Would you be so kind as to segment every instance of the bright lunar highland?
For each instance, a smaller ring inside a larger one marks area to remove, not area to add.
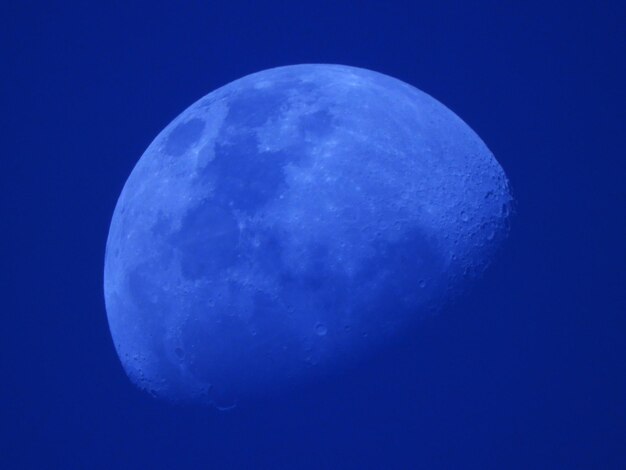
[[[105,258],[104,288],[109,324],[116,349],[129,378],[141,388],[166,399],[230,406],[239,400],[279,391],[333,372],[365,358],[382,345],[414,331],[419,319],[431,314],[481,273],[506,234],[511,199],[505,174],[485,144],[460,118],[432,97],[401,81],[373,71],[338,65],[298,65],[265,70],[227,84],[191,105],[156,137],[135,166],[119,198],[110,227]]]

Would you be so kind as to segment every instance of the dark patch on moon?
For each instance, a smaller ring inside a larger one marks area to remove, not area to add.
[[[283,244],[281,241],[281,235],[277,230],[265,229],[257,229],[253,232],[249,232],[250,238],[254,240],[253,244],[254,248],[248,250],[250,263],[260,270],[268,272],[273,272],[277,269],[277,265],[282,264],[283,248]]]
[[[152,234],[157,237],[164,236],[171,232],[172,226],[171,219],[169,218],[161,212],[160,212],[157,217],[156,221],[153,225],[151,229]]]
[[[299,125],[302,133],[305,137],[314,138],[321,138],[330,135],[335,130],[334,117],[331,112],[325,109],[321,109],[312,113],[306,114],[299,118]]]
[[[190,365],[189,369],[197,379],[210,383],[215,379],[215,370],[226,369],[236,363],[240,356],[245,356],[246,332],[245,325],[238,316],[218,315],[211,311],[194,312],[198,319],[191,327],[183,329],[183,340],[189,353]],[[233,356],[233,339],[239,346],[240,351]],[[205,341],[209,332],[213,332],[211,341]]]
[[[265,89],[249,89],[241,91],[234,95],[219,135],[212,147],[215,156],[200,171],[199,178],[209,177],[215,184],[213,203],[248,213],[253,213],[270,201],[284,188],[284,168],[286,163],[297,164],[307,155],[307,147],[300,144],[277,151],[260,151],[257,128],[265,124],[271,119],[277,119],[289,109],[289,98],[284,91],[277,91],[272,87]],[[334,117],[326,108],[314,112],[298,116],[295,121],[301,136],[311,138],[319,138],[330,135],[334,129]]]
[[[238,258],[239,227],[231,211],[209,201],[204,202],[188,211],[183,218],[180,229],[168,237],[168,242],[177,247],[180,258],[182,275],[188,279],[194,280],[223,270],[234,264]]]
[[[165,143],[165,151],[172,156],[181,156],[188,150],[190,146],[200,138],[204,129],[205,124],[203,120],[197,118],[193,118],[176,126],[169,134]]]
[[[406,311],[429,308],[423,304],[424,299],[437,298],[437,294],[447,287],[441,283],[446,266],[441,249],[434,240],[416,226],[403,234],[400,240],[393,242],[382,240],[375,240],[373,244],[376,255],[370,258],[363,263],[357,277],[362,286],[371,286],[370,291],[376,293],[377,299],[373,301],[371,305],[385,305],[385,310],[390,313],[385,319],[392,323],[395,312],[401,313]],[[371,311],[373,317],[379,316],[381,312]],[[381,270],[382,265],[387,268]]]
[[[150,284],[145,277],[145,272],[142,266],[133,270],[128,273],[128,289],[132,300],[136,308],[141,312],[151,311],[156,304],[156,298],[154,294],[159,294],[153,289],[155,288],[150,289]]]
[[[252,132],[244,132],[239,134],[226,143],[217,143],[215,147],[215,157],[203,170],[215,176],[215,192],[214,203],[246,212],[253,212],[264,205],[275,196],[283,184],[284,180],[283,169],[288,156],[281,152],[259,152],[256,134]]]
[[[258,127],[266,123],[270,118],[278,116],[281,110],[281,104],[286,101],[287,97],[283,88],[277,89],[273,87],[261,89],[248,88],[238,91],[232,98],[229,103],[229,109],[224,123],[226,128],[230,126],[238,128],[246,127],[251,128]]]

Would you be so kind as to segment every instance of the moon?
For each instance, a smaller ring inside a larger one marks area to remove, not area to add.
[[[312,381],[375,354],[380,347],[416,330],[420,319],[435,312],[482,273],[505,235],[512,200],[504,171],[481,139],[455,114],[432,97],[401,81],[370,70],[340,65],[305,64],[264,70],[227,84],[192,104],[160,133],[142,155],[125,184],[114,211],[106,246],[104,281],[106,308],[113,341],[126,373],[133,383],[155,396],[174,401],[205,403],[221,407]]]

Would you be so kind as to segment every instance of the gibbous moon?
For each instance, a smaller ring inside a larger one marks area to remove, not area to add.
[[[158,397],[228,407],[242,400],[304,383],[349,365],[420,326],[418,320],[434,312],[481,273],[506,233],[511,198],[504,172],[481,139],[460,118],[432,97],[401,81],[373,71],[340,65],[298,65],[275,68],[250,75],[219,88],[190,106],[155,138],[136,165],[123,188],[112,218],[105,257],[104,288],[110,331],[125,371],[135,384]]]

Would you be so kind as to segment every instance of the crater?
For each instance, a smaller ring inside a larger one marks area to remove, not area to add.
[[[318,336],[325,336],[327,333],[327,328],[323,323],[319,323],[315,325],[315,331]]]

